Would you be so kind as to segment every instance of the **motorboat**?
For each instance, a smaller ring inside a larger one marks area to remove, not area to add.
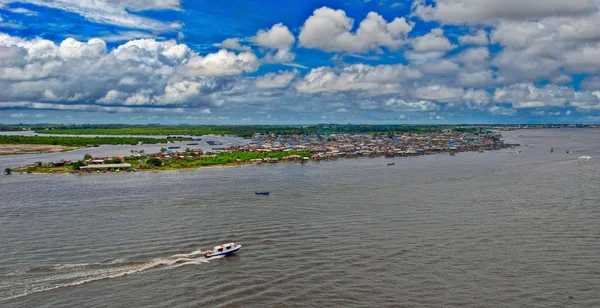
[[[227,256],[233,254],[238,251],[241,247],[241,245],[231,242],[232,243],[221,244],[217,246],[214,247],[213,250],[206,250],[204,254],[206,258],[210,258],[220,256]]]
[[[269,192],[255,192],[255,195],[269,195]]]
[[[395,163],[389,163],[386,165],[391,166],[395,165]]]

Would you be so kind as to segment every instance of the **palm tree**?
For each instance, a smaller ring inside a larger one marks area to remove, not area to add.
[[[131,149],[130,152],[132,154],[134,154],[136,151],[133,149]]]

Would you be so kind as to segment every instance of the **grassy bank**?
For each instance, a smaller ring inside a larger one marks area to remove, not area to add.
[[[152,144],[165,143],[167,139],[149,138],[123,137],[67,137],[37,136],[0,136],[0,144],[25,144],[48,145],[54,145],[76,147],[87,147],[95,145],[135,145],[141,142],[147,144]],[[168,139],[171,141],[178,141],[193,140],[188,138],[181,138],[176,139]]]
[[[277,158],[280,160],[284,157],[292,155],[309,156],[313,155],[309,152],[303,151],[292,151],[288,152],[268,152],[264,153],[250,152],[220,153],[214,157],[204,157],[199,159],[192,156],[188,158],[180,160],[167,160],[159,169],[183,169],[196,168],[204,166],[219,166],[249,163],[252,159],[273,158]]]
[[[283,157],[292,155],[311,156],[311,152],[301,151],[291,151],[289,152],[269,152],[265,153],[247,152],[223,153],[214,156],[203,156],[197,155],[192,152],[187,152],[184,159],[174,158],[162,161],[146,156],[137,157],[129,156],[124,158],[125,162],[131,164],[131,168],[143,171],[148,170],[167,170],[194,169],[202,167],[215,166],[224,166],[244,164],[250,163],[252,159],[273,158],[283,159]],[[11,169],[14,173],[46,173],[51,174],[72,172],[84,164],[80,161],[73,161],[71,165],[59,167],[53,167],[51,163],[45,163],[40,166],[35,164]],[[116,157],[112,160],[117,161]]]

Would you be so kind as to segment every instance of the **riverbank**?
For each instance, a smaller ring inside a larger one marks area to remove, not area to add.
[[[24,144],[0,144],[0,155],[9,155],[32,154],[55,153],[61,152],[65,152],[70,151],[76,149],[76,147],[69,146],[53,145]]]

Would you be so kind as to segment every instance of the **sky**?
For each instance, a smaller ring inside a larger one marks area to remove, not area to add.
[[[328,0],[256,1],[146,0],[0,0],[0,123],[248,124],[368,123],[373,124],[479,124],[600,123],[600,0]]]

